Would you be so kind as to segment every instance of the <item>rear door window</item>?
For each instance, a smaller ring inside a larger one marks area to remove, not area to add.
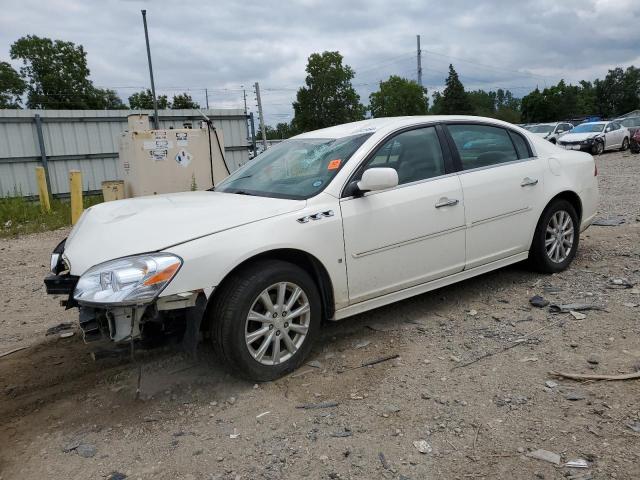
[[[525,157],[520,157],[509,133],[503,128],[486,125],[466,124],[455,124],[447,126],[458,152],[462,165],[463,170],[468,170],[496,165],[513,161],[530,156],[525,142],[524,149],[521,153]],[[522,143],[519,148],[523,149]]]

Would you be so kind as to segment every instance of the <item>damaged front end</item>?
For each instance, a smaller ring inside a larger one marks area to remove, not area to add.
[[[79,277],[70,274],[70,265],[64,254],[65,240],[54,249],[51,261],[51,274],[45,278],[47,293],[68,296],[60,303],[67,308],[78,307],[80,326],[86,343],[107,339],[117,344],[130,343],[135,340],[151,343],[167,336],[182,337],[186,348],[195,352],[201,322],[207,299],[202,291],[187,292],[164,297],[158,297],[180,269],[183,259],[168,253],[151,253],[126,257],[105,262],[90,268]]]

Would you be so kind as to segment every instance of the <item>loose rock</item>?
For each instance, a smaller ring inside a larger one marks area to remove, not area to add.
[[[419,440],[413,442],[414,447],[422,454],[425,454],[432,453],[432,447],[424,440]]]
[[[556,465],[560,465],[561,458],[559,454],[542,449],[538,449],[527,454],[527,458],[528,457],[552,463]]]
[[[81,444],[76,448],[76,453],[77,451],[78,455],[84,458],[89,458],[93,457],[97,453],[97,449],[94,445],[90,444]]]
[[[543,296],[535,295],[529,299],[529,303],[533,306],[537,308],[543,308],[547,306],[550,302],[542,297]]]
[[[567,400],[572,401],[577,401],[584,400],[586,397],[584,393],[577,391],[572,391],[574,392],[569,392],[565,397]]]

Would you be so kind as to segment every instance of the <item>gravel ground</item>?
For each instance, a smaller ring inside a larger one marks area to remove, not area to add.
[[[0,360],[0,479],[62,478],[245,479],[465,479],[470,478],[577,479],[640,479],[640,380],[581,383],[552,376],[549,371],[620,374],[640,370],[640,193],[640,155],[608,153],[597,159],[601,189],[601,217],[624,217],[625,223],[616,227],[592,227],[583,234],[578,255],[570,270],[551,276],[536,275],[517,265],[340,322],[326,325],[309,364],[279,381],[255,386],[232,378],[216,365],[206,346],[196,362],[169,348],[139,355],[135,363],[120,359],[92,361],[78,335],[68,338],[45,334],[48,327],[76,320],[76,311],[64,312],[41,286],[50,251],[67,232],[63,230],[2,241],[0,352],[27,347]],[[531,306],[528,300],[538,294],[555,304],[580,302],[599,305],[605,309],[584,311],[584,319]],[[559,465],[530,457],[539,448],[558,455]],[[364,362],[395,354],[400,357],[371,367],[355,368]],[[587,469],[565,467],[567,460],[585,459]],[[624,279],[636,286],[615,285],[613,279]],[[134,394],[140,373],[141,393],[137,401]]]

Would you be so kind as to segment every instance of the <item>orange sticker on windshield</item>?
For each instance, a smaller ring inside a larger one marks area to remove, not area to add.
[[[330,170],[334,170],[339,168],[341,164],[341,159],[334,159],[329,162],[327,169]]]

